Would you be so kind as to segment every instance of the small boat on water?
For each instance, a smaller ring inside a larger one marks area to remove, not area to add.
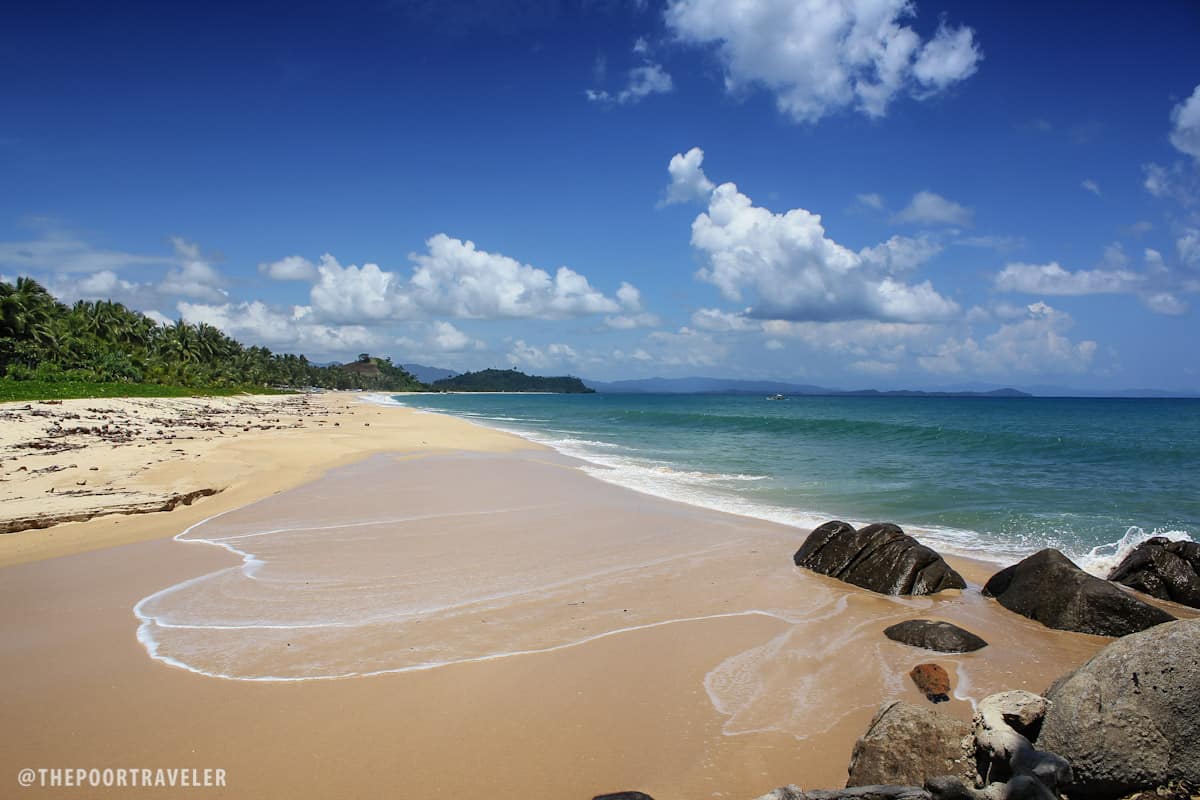
[[[765,399],[772,400],[783,400],[787,399],[785,395],[777,393],[769,396]]]

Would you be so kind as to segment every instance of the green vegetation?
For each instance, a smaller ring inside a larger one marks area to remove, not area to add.
[[[477,372],[470,372],[454,377],[435,381],[430,387],[436,391],[509,392],[594,393],[579,378],[567,376],[561,377],[544,377],[527,375],[516,370],[504,370],[488,369]]]
[[[59,302],[34,280],[20,276],[14,284],[0,283],[0,400],[108,396],[179,396],[193,394],[226,394],[309,387],[394,391],[419,390],[426,387],[386,358],[374,358],[364,353],[351,365],[315,366],[303,356],[276,354],[264,347],[245,347],[209,324],[194,325],[181,320],[166,326],[112,301],[80,301],[69,307]]]

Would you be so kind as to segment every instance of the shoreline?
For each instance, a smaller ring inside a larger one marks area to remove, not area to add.
[[[940,709],[969,719],[973,696],[998,687],[1043,690],[1050,680],[1100,648],[1108,640],[1054,631],[999,609],[973,590],[926,598],[888,598],[796,569],[790,562],[806,531],[638,493],[591,477],[553,449],[447,414],[381,410],[358,393],[332,402],[342,424],[257,433],[221,442],[200,465],[231,480],[227,490],[172,512],[75,523],[43,548],[3,548],[9,537],[42,538],[56,529],[0,536],[0,563],[15,554],[35,557],[3,569],[0,593],[0,666],[9,680],[0,720],[25,734],[0,760],[6,770],[37,764],[187,763],[227,769],[230,787],[212,796],[308,797],[370,795],[389,785],[405,796],[450,797],[486,791],[498,796],[563,799],[637,787],[662,800],[753,797],[788,782],[837,787],[843,782],[852,744],[887,698],[926,702],[904,674],[918,660],[939,660],[954,676],[954,698]],[[915,615],[958,621],[994,643],[981,654],[933,654],[890,642],[880,634],[887,623]],[[346,678],[316,674],[344,663],[401,666]],[[972,585],[991,575],[989,566],[951,559]],[[254,679],[266,668],[303,674],[300,680]],[[224,665],[220,678],[188,670],[205,662]],[[186,547],[231,538],[241,548]],[[114,721],[139,719],[116,734]],[[168,667],[162,654],[190,668]]]

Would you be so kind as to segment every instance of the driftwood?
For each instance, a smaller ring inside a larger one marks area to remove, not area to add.
[[[47,514],[9,520],[0,522],[0,535],[28,530],[42,529],[67,522],[77,522],[86,521],[97,517],[117,514],[130,515],[171,511],[181,505],[189,505],[199,498],[214,495],[223,490],[218,488],[205,488],[182,494],[176,494],[163,499],[81,511],[63,514]]]

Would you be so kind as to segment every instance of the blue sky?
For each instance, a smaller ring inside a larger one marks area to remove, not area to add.
[[[1200,390],[1195,307],[1200,298],[1200,8],[1188,1],[1126,5],[1061,3],[958,4],[888,0],[671,0],[656,2],[439,2],[86,4],[47,1],[8,7],[0,44],[0,276],[34,275],[65,300],[108,296],[155,315],[214,323],[241,340],[328,361],[367,351],[461,370],[494,366],[607,379],[700,374],[793,380],[843,387],[930,387],[990,384]]]

